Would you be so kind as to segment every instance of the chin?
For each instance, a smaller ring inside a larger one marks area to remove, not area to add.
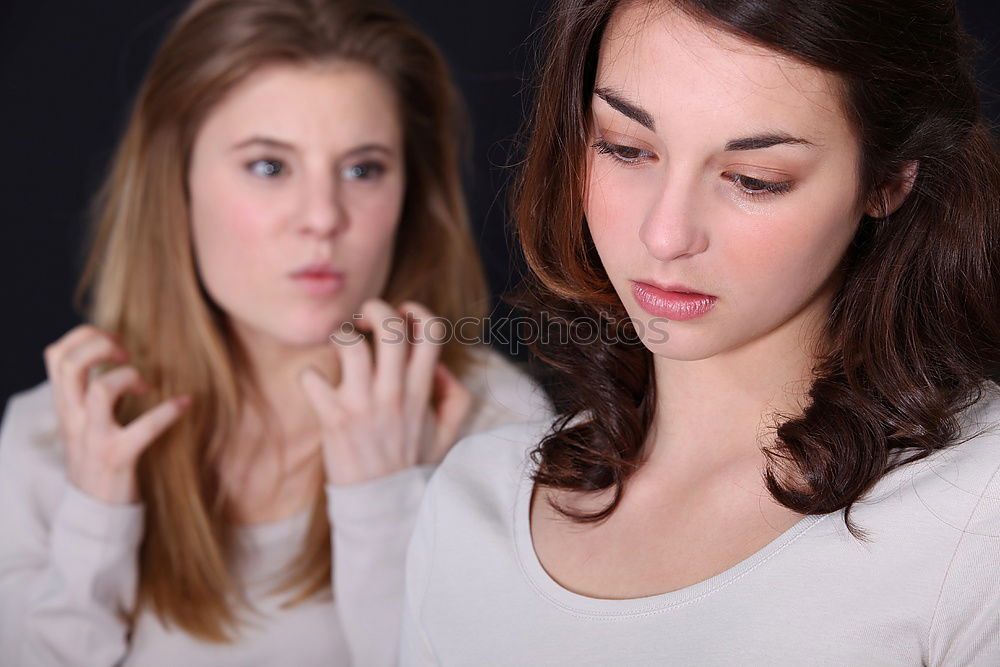
[[[714,351],[710,350],[706,350],[700,346],[692,348],[684,347],[680,345],[663,344],[657,345],[649,345],[644,342],[645,346],[654,356],[675,361],[686,361],[691,362],[698,361],[709,358],[714,355]]]
[[[325,315],[319,318],[315,313],[311,316],[289,317],[282,322],[278,322],[272,331],[275,338],[290,346],[299,347],[311,347],[330,344],[332,335],[340,332],[342,326],[345,322],[345,318],[338,316]]]
[[[676,361],[698,361],[710,358],[725,351],[727,346],[714,339],[711,335],[704,331],[684,331],[676,326],[672,326],[666,341],[663,335],[646,335],[642,337],[642,343],[654,356]]]

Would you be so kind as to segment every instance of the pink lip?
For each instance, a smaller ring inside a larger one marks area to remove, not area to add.
[[[632,281],[632,294],[638,305],[649,314],[656,316],[679,321],[693,320],[706,314],[714,307],[718,299],[714,296],[699,293],[683,285],[676,285],[660,286],[642,281]]]
[[[303,266],[289,274],[293,281],[310,296],[329,296],[338,292],[342,289],[345,279],[344,274],[336,270],[328,263],[319,262]]]

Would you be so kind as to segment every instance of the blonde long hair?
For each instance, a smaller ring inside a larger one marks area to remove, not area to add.
[[[194,400],[187,414],[144,453],[137,469],[147,514],[136,608],[122,612],[131,621],[145,607],[203,641],[231,642],[240,625],[239,610],[248,609],[232,573],[232,527],[226,519],[227,496],[217,473],[222,447],[235,433],[242,407],[259,393],[246,376],[246,359],[230,332],[225,315],[208,297],[197,274],[189,226],[186,176],[195,136],[206,116],[226,94],[261,66],[277,63],[312,65],[344,60],[368,65],[387,79],[396,92],[403,124],[408,185],[389,282],[383,297],[393,303],[413,298],[448,319],[482,315],[488,303],[484,277],[468,224],[461,186],[458,155],[464,116],[444,60],[432,43],[398,14],[373,0],[198,0],[183,14],[160,48],[141,87],[105,183],[95,199],[90,253],[76,297],[94,324],[119,335],[151,390],[144,396],[127,396],[118,407],[118,418],[125,422],[167,397],[187,392]],[[331,538],[323,493],[317,494],[305,542],[278,591],[288,593],[287,606],[330,592]],[[467,361],[465,347],[457,342],[446,344],[442,358],[452,371],[460,374]]]

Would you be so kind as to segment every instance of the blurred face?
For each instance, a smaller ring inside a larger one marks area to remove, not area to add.
[[[659,356],[680,360],[698,360],[738,348],[804,322],[822,322],[837,282],[833,274],[855,233],[863,211],[858,201],[859,144],[843,112],[835,78],[692,20],[676,10],[634,3],[614,16],[602,43],[593,99],[586,208],[589,229],[611,281],[648,348]]]
[[[228,95],[208,116],[195,140],[188,179],[192,230],[198,267],[207,292],[230,317],[237,329],[266,335],[288,345],[319,345],[368,298],[380,295],[386,283],[405,190],[403,138],[393,89],[378,73],[357,64],[342,64],[323,68],[283,65],[261,68]]]

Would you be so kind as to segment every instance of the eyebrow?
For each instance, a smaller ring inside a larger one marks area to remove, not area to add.
[[[232,146],[231,150],[235,151],[253,145],[258,145],[271,148],[276,148],[295,152],[296,148],[293,144],[273,138],[262,136],[253,136]],[[368,152],[381,152],[391,156],[394,154],[393,150],[382,144],[374,143],[370,143],[355,147],[343,154],[346,156]]]
[[[655,132],[655,124],[651,114],[637,105],[625,99],[618,93],[607,88],[599,88],[594,88],[594,93],[602,99],[615,110],[650,130]]]
[[[805,139],[796,137],[783,133],[767,133],[733,140],[727,142],[724,150],[727,152],[734,151],[746,151],[763,149],[778,145],[801,145],[809,147],[815,147],[815,144]]]
[[[809,147],[816,147],[813,142],[781,132],[770,132],[732,140],[726,143],[724,152],[759,150],[779,145],[801,145]],[[602,99],[615,110],[650,130],[655,132],[655,124],[651,114],[640,106],[626,99],[619,93],[607,88],[599,87],[594,89],[594,94]]]
[[[238,150],[253,145],[258,145],[275,148],[279,148],[289,150],[295,150],[294,146],[286,142],[268,137],[258,136],[253,136],[232,146],[231,150]]]

